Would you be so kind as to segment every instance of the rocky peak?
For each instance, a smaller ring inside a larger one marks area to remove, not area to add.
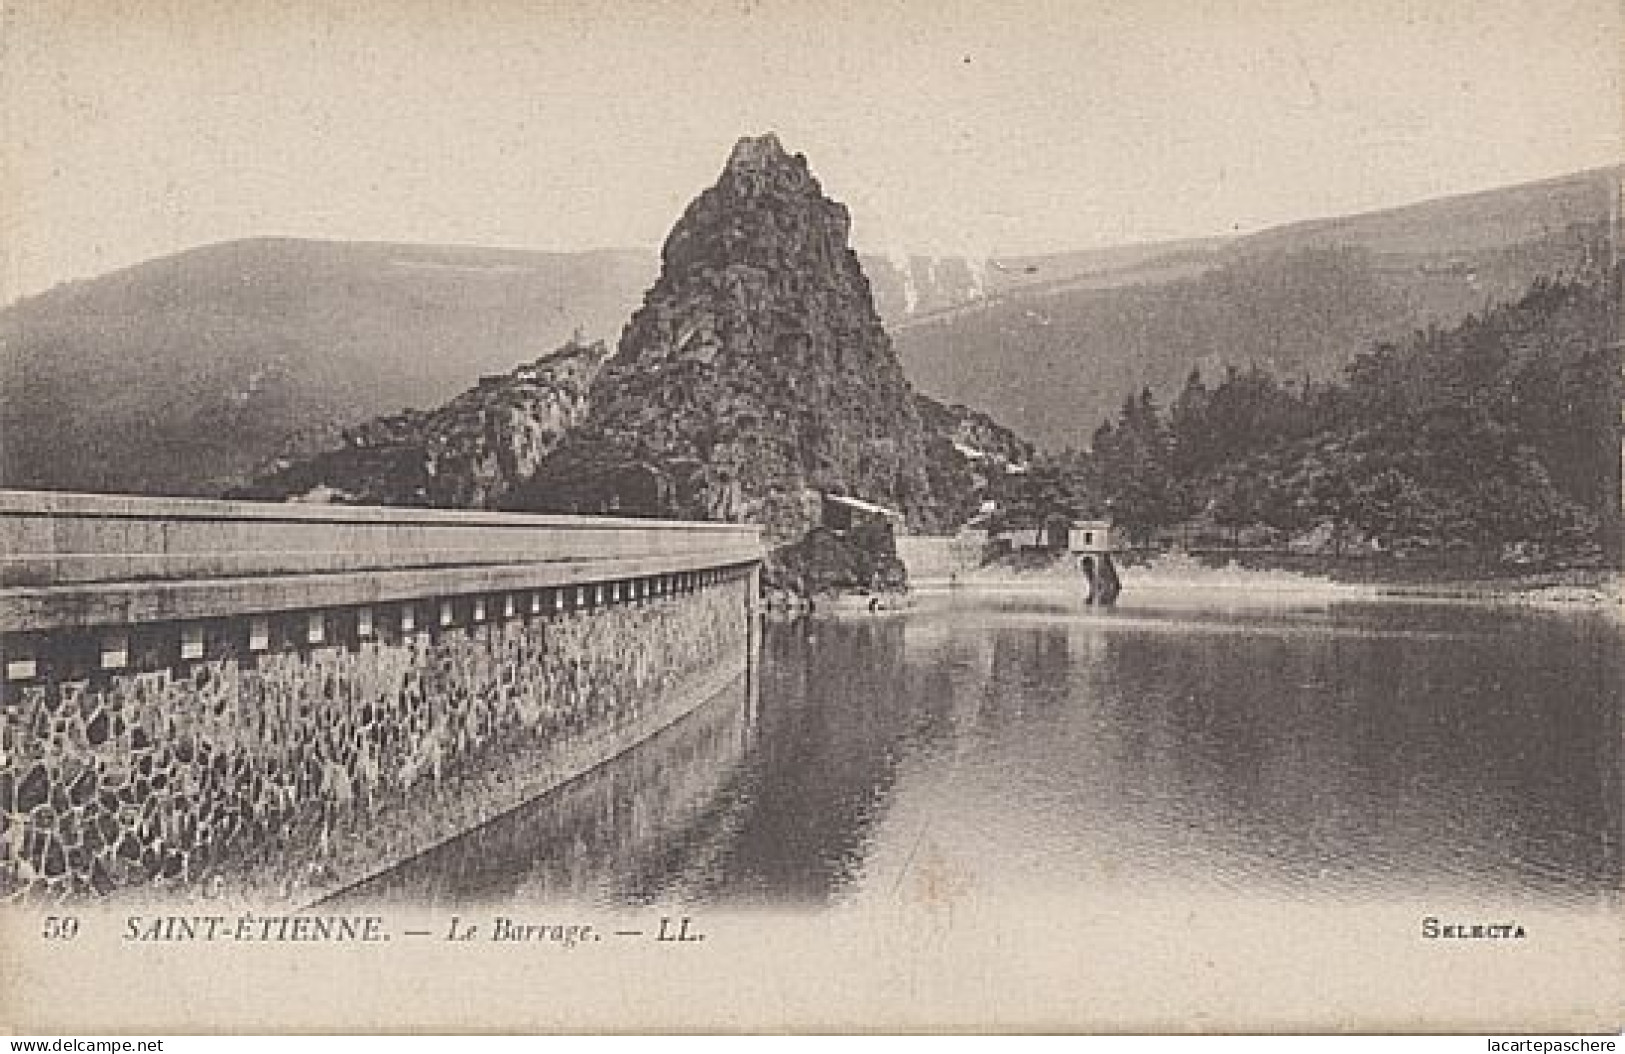
[[[825,197],[804,156],[787,154],[772,133],[738,141],[716,184],[693,201],[670,233],[663,248],[664,277],[674,281],[721,266],[748,267],[783,270],[801,267],[828,276],[842,270],[849,249],[850,215],[844,206]],[[848,277],[861,274],[853,254]]]
[[[846,208],[826,197],[803,157],[787,153],[774,135],[740,139],[717,181],[689,205],[664,244],[662,273],[625,329],[616,353],[594,381],[591,409],[579,433],[551,456],[520,498],[529,507],[582,512],[615,511],[767,523],[774,539],[794,538],[810,526],[807,491],[842,492],[903,510],[916,526],[936,526],[938,509],[925,468],[925,439],[915,399],[875,309],[869,285],[848,242],[851,222]]]
[[[757,173],[767,171],[777,166],[786,166],[798,162],[803,172],[807,168],[805,158],[798,154],[794,160],[784,150],[776,134],[769,132],[755,137],[747,136],[740,139],[732,149],[725,168],[725,174]]]
[[[379,417],[344,432],[345,447],[265,473],[243,496],[674,517],[763,523],[775,546],[806,537],[820,519],[820,492],[848,495],[903,511],[913,529],[953,527],[976,508],[973,491],[984,483],[965,454],[1020,443],[963,408],[943,408],[914,394],[884,331],[859,260],[849,246],[847,209],[826,197],[802,155],[789,155],[770,133],[738,142],[715,184],[690,203],[666,241],[661,274],[625,328],[616,351],[577,340],[508,373],[488,376],[440,408]]]
[[[733,149],[715,188],[723,197],[737,200],[764,196],[780,198],[802,196],[811,201],[823,198],[821,188],[811,174],[806,158],[800,154],[790,155],[782,147],[775,134],[769,133],[758,137],[741,138]]]

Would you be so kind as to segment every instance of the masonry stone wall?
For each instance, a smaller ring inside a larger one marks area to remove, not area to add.
[[[737,568],[711,574],[537,591],[532,594],[447,597],[408,604],[217,620],[203,627],[154,624],[130,627],[121,668],[104,670],[108,635],[60,633],[29,643],[32,678],[5,684],[0,703],[0,893],[15,900],[152,895],[308,903],[344,888],[511,809],[639,742],[739,675],[748,654],[750,571]]]

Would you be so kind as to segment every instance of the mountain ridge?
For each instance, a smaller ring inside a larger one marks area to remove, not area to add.
[[[203,495],[238,487],[274,458],[311,454],[339,442],[344,426],[409,407],[432,407],[456,395],[472,376],[509,370],[575,337],[615,341],[659,269],[647,250],[599,249],[571,252],[387,242],[339,242],[268,236],[195,248],[25,297],[0,311],[0,478],[4,486]],[[1254,333],[1279,342],[1304,333],[1316,371],[1329,372],[1368,346],[1434,323],[1448,325],[1489,302],[1514,297],[1535,277],[1577,267],[1588,250],[1568,229],[1575,221],[1602,234],[1620,169],[1605,169],[1281,227],[1254,234],[982,261],[915,256],[904,271],[885,256],[860,256],[880,313],[914,385],[934,397],[983,409],[1049,448],[1079,445],[1125,393],[1149,384],[1169,398],[1191,367],[1250,361]],[[1273,289],[1305,259],[1291,254],[1329,239],[1333,253],[1363,239],[1386,251],[1343,257],[1343,275],[1371,292],[1367,302],[1318,286],[1307,311],[1265,320]],[[1426,231],[1435,251],[1381,241],[1395,224]],[[1337,345],[1316,345],[1318,333],[1351,317]],[[1063,342],[1053,330],[1057,313],[1074,329]],[[1125,327],[1123,316],[1137,313],[1155,324]]]
[[[1326,379],[1369,348],[1436,326],[1451,326],[1491,305],[1517,299],[1538,279],[1593,272],[1609,258],[1610,223],[1617,222],[1618,168],[1606,168],[1521,186],[1393,208],[1359,216],[1310,221],[1239,238],[1211,250],[1142,257],[1128,270],[1040,281],[893,329],[905,366],[921,390],[944,400],[977,399],[978,406],[1048,448],[1085,447],[1095,426],[1113,413],[1124,396],[1148,388],[1171,400],[1193,368],[1215,378],[1230,366],[1264,365],[1286,376]]]

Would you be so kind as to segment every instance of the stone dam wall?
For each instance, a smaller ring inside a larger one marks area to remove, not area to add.
[[[910,583],[916,585],[947,582],[976,570],[981,564],[986,544],[985,536],[967,535],[958,537],[938,536],[901,536],[896,539],[897,555],[906,567]]]
[[[130,545],[170,509],[147,499],[124,530],[57,524],[51,552],[7,547],[8,572],[28,583],[0,588],[0,635],[6,677],[0,687],[0,893],[15,900],[160,896],[301,905],[326,897],[480,825],[629,749],[745,675],[759,544],[753,529],[635,521],[620,534],[611,521],[500,517],[486,551],[467,518],[396,510],[297,511],[287,520],[235,503],[183,503],[213,516],[169,531],[169,551]],[[295,544],[288,573],[263,549],[222,543],[209,569],[259,564],[261,573],[186,577],[187,547],[226,533],[261,542],[268,528]],[[0,494],[0,514],[22,507],[27,520],[42,502]],[[8,541],[44,537],[37,522],[9,532]],[[129,578],[131,560],[144,560],[154,577]],[[441,545],[440,525],[456,532],[456,546]],[[317,545],[349,531],[344,547]]]

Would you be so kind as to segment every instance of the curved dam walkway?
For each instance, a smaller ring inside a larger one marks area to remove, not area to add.
[[[631,748],[748,673],[761,549],[760,529],[749,525],[0,491],[0,894],[13,899],[172,895],[307,905],[473,828]]]

